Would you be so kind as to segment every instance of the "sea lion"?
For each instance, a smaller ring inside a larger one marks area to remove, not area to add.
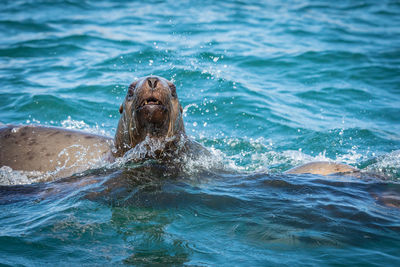
[[[182,158],[190,158],[211,154],[202,146],[186,136],[182,115],[183,110],[178,98],[175,85],[171,82],[161,77],[155,76],[148,76],[139,79],[130,85],[125,98],[119,110],[121,114],[114,139],[86,133],[52,127],[36,126],[20,126],[4,125],[0,126],[0,166],[8,166],[14,170],[46,172],[50,174],[50,179],[65,177],[95,167],[100,163],[106,161],[112,162],[117,157],[121,157],[130,154],[132,160],[151,158],[161,160],[172,160]],[[358,171],[354,168],[343,164],[317,162],[307,164],[290,170],[285,173],[309,173],[325,175],[337,173]]]
[[[40,172],[36,175],[38,176],[48,172],[51,179],[69,176],[75,173],[81,172],[96,166],[101,160],[112,158],[111,152],[112,143],[112,139],[87,133],[53,127],[35,126],[17,126],[7,125],[0,128],[0,167],[7,166],[15,170],[31,172]]]
[[[119,110],[121,114],[114,140],[106,137],[75,131],[52,127],[36,126],[21,126],[3,125],[0,129],[0,167],[5,166],[11,167],[13,170],[47,172],[51,172],[51,178],[65,177],[91,168],[106,160],[111,162],[117,157],[124,156],[129,150],[133,151],[133,160],[137,159],[150,158],[165,160],[184,156],[193,157],[202,153],[209,153],[206,149],[186,136],[182,116],[183,109],[178,99],[175,84],[161,77],[155,76],[149,76],[138,79],[130,85],[125,98]]]

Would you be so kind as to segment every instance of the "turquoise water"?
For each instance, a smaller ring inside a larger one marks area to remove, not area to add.
[[[118,109],[128,85],[136,78],[153,74],[173,80],[185,112],[186,133],[211,150],[213,157],[207,162],[191,162],[179,173],[153,162],[129,164],[116,168],[107,167],[55,182],[0,186],[0,265],[148,265],[152,264],[201,266],[350,265],[398,266],[400,261],[400,5],[398,1],[196,1],[66,1],[2,1],[0,7],[0,121],[4,123],[53,125],[113,136],[119,117]],[[333,160],[359,167],[366,173],[362,179],[344,176],[286,175],[281,173],[294,166],[316,160]],[[366,172],[376,172],[385,179],[377,179]]]

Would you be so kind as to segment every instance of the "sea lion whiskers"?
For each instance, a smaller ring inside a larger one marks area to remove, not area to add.
[[[182,130],[184,133],[184,127],[182,122],[181,124],[182,116],[182,108],[178,102],[176,104],[180,106],[171,108],[172,111],[170,116],[173,117],[169,119],[169,125],[167,133],[167,137],[170,137],[175,135],[178,129]],[[171,107],[173,105],[172,101],[171,103]]]

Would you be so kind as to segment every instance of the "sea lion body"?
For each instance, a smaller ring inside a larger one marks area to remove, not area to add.
[[[85,171],[91,167],[96,166],[99,162],[112,159],[111,150],[113,143],[112,139],[97,135],[54,127],[34,126],[21,126],[3,125],[0,129],[0,167],[5,166],[11,167],[13,170],[47,172],[55,172],[53,178],[69,176],[75,173]]]

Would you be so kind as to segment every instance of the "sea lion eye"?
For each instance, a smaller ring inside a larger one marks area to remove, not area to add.
[[[134,92],[136,88],[136,86],[138,82],[139,81],[136,81],[131,84],[130,85],[128,89],[127,96],[128,100],[131,100],[134,95]]]
[[[134,94],[134,91],[131,89],[129,89],[127,94],[128,98],[132,98]]]

